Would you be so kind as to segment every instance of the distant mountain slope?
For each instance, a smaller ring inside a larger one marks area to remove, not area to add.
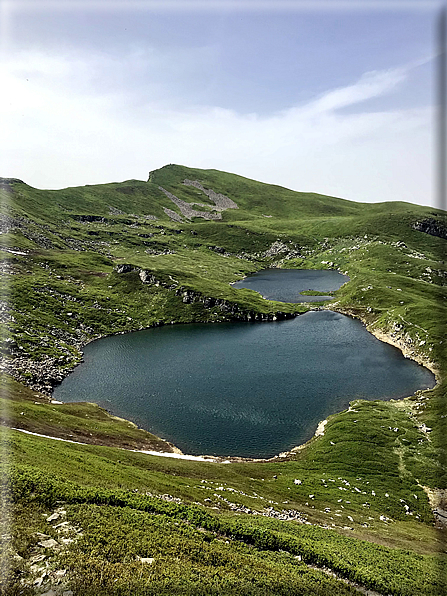
[[[225,210],[224,221],[270,216],[281,218],[298,218],[333,217],[378,215],[382,213],[427,212],[426,208],[400,202],[371,204],[355,202],[314,193],[297,192],[278,186],[258,182],[233,174],[212,170],[199,170],[176,165],[169,165],[150,173],[148,181],[128,180],[124,182],[69,188],[54,191],[35,189],[20,181],[12,179],[4,179],[3,189],[15,187],[17,203],[24,212],[37,217],[54,216],[61,218],[60,209],[74,212],[106,215],[116,210],[139,215],[154,215],[163,219],[169,218],[163,211],[163,207],[169,208],[181,215],[173,201],[169,199],[160,187],[187,203],[198,202],[209,206],[205,213],[216,205],[204,191],[190,183],[196,183],[204,189],[227,197],[237,204],[237,210]]]

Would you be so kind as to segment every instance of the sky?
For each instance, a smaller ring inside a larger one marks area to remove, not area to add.
[[[181,0],[74,1],[0,0],[0,73],[2,84],[0,99],[0,176],[18,178],[35,187],[52,189],[133,179],[146,180],[149,172],[172,162],[195,168],[214,168],[300,191],[311,191],[363,202],[403,201],[437,206],[436,169],[436,57],[440,2],[427,1],[359,2],[280,0],[195,1]]]

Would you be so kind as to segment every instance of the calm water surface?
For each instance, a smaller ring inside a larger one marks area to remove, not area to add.
[[[187,454],[237,455],[251,457],[269,457],[303,442],[312,436],[319,421],[347,407],[350,400],[399,398],[434,385],[434,376],[426,369],[404,358],[398,350],[381,342],[367,332],[361,322],[330,311],[308,312],[292,320],[264,323],[193,324],[169,326],[105,338],[87,345],[84,352],[84,362],[55,389],[54,398],[65,402],[90,401],[98,403],[115,414],[132,420],[146,429],[173,442]]]
[[[255,273],[233,284],[235,288],[245,288],[254,290],[260,293],[266,299],[293,303],[322,301],[327,300],[332,300],[332,296],[301,296],[299,292],[311,290],[322,292],[334,291],[338,289],[345,283],[349,281],[349,277],[334,270],[319,270],[267,269]]]

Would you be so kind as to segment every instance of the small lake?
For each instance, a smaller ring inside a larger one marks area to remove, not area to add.
[[[115,414],[130,420],[177,445],[184,453],[252,457],[271,457],[306,441],[313,435],[319,421],[348,407],[349,401],[358,398],[370,400],[400,398],[435,385],[435,377],[430,371],[403,357],[399,350],[376,339],[359,321],[331,311],[312,311],[290,320],[258,323],[187,324],[159,327],[124,335],[111,336],[91,343],[84,348],[84,361],[54,391],[53,398],[64,402],[85,401],[95,402]]]
[[[311,290],[321,292],[328,292],[337,290],[345,283],[349,281],[349,277],[334,270],[267,269],[255,273],[231,285],[236,289],[244,288],[254,290],[261,294],[266,299],[291,303],[314,302],[334,299],[329,295],[307,296],[300,295],[300,292]]]

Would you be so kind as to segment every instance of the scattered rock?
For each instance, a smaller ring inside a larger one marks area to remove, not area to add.
[[[107,218],[103,217],[104,216],[86,215],[79,215],[77,216],[72,216],[73,218],[74,219],[82,223],[89,222],[87,223],[97,222],[102,223],[106,223],[108,222]]]
[[[58,542],[55,540],[51,538],[47,539],[49,540],[43,540],[38,543],[38,545],[44,548],[54,548],[59,546]]]
[[[201,203],[195,203],[197,202],[190,203],[182,200],[163,188],[162,186],[157,187],[176,205],[177,205],[182,215],[187,219],[191,219],[194,217],[199,217],[208,220],[218,220],[222,219],[222,215],[220,211],[216,213],[217,212],[205,211],[199,211],[192,208],[195,204],[196,205],[209,208],[211,206]]]
[[[141,557],[137,556],[137,560],[138,560],[143,564],[153,564],[155,560],[155,558],[147,557]]]
[[[47,576],[47,575],[46,571],[43,575],[38,578],[34,580],[33,585],[37,587],[40,587],[42,584],[44,580]]]
[[[214,202],[216,209],[222,211],[228,209],[238,209],[238,205],[232,200],[228,197],[220,193],[217,193],[211,189],[206,189],[197,181],[192,181],[185,178],[183,184],[187,186],[192,186],[200,190],[209,197],[210,200]]]
[[[183,218],[174,211],[168,208],[164,207],[163,208],[163,209],[166,214],[172,220],[181,223],[183,223]]]
[[[119,274],[127,273],[133,271],[134,269],[133,265],[129,264],[120,264],[115,267],[115,271]]]
[[[46,555],[42,554],[41,555],[37,555],[30,558],[30,563],[37,563],[43,561],[46,557]]]

